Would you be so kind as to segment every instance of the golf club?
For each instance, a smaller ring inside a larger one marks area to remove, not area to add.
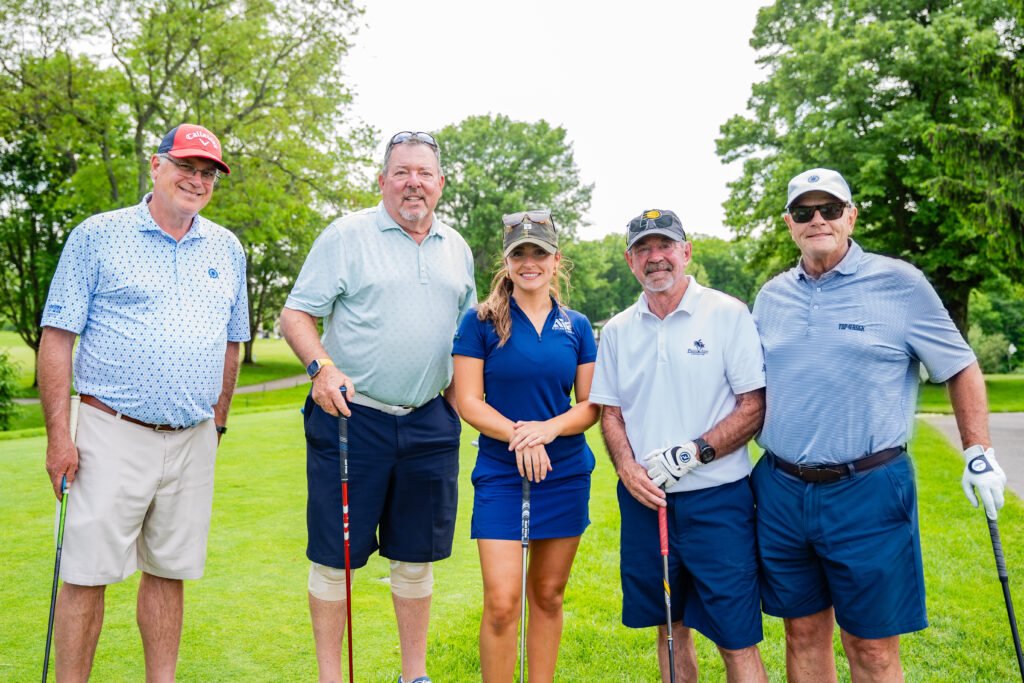
[[[673,633],[671,611],[671,604],[668,561],[667,507],[658,507],[660,546],[663,564],[663,578],[666,612],[667,646],[671,683],[675,683],[674,655],[673,646]]]
[[[998,574],[1001,583],[1008,615],[1012,636],[1016,652],[1018,667],[1024,682],[1024,656],[1022,650],[1020,638],[1017,626],[1008,583],[1008,574],[1002,550],[997,521],[986,516],[988,523]]]
[[[42,682],[46,683],[47,679],[55,612],[55,605],[58,587],[67,502],[69,495],[69,486],[65,475],[62,479],[57,528],[56,552],[49,613],[42,677]],[[71,397],[69,409],[69,430],[72,442],[74,443],[77,432],[78,415],[80,403],[80,396],[76,394]]]
[[[526,619],[526,588],[530,514],[530,483],[527,477],[523,475],[522,483],[521,526],[522,558],[521,616],[520,635],[520,662],[519,683],[523,682],[525,678],[525,649],[526,643],[525,639]]]
[[[348,468],[348,419],[339,411],[338,427],[339,431],[339,449],[342,490],[344,542],[346,589],[349,678],[349,682],[353,683],[354,678],[352,634],[351,580],[350,541],[348,490],[349,473]],[[344,399],[346,390],[343,385],[340,390]]]

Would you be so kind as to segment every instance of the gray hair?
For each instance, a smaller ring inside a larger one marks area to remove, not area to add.
[[[433,151],[438,170],[439,175],[443,176],[444,172],[441,163],[441,157],[439,147],[432,145],[413,136],[399,143],[389,144],[385,154],[381,170],[381,175],[386,177],[392,152],[397,146],[416,145],[426,145]]]

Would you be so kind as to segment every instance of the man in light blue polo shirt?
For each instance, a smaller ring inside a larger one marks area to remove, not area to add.
[[[244,252],[232,232],[197,215],[209,202],[221,173],[229,173],[215,135],[199,125],[181,124],[165,135],[149,167],[154,189],[138,205],[90,217],[70,233],[52,282],[42,320],[43,332],[39,353],[40,396],[47,427],[47,471],[58,499],[64,476],[72,484],[67,509],[61,573],[64,580],[56,605],[56,673],[59,681],[88,679],[102,623],[105,587],[142,570],[138,593],[138,616],[148,680],[174,680],[183,616],[183,579],[197,579],[203,575],[212,502],[215,452],[225,425],[238,371],[240,342],[249,338]],[[77,336],[80,340],[74,359],[74,385],[81,398],[77,435],[69,433],[71,359]]]
[[[346,614],[346,590],[337,414],[349,416],[349,478],[351,567],[363,567],[374,550],[391,560],[390,578],[402,657],[400,683],[427,682],[425,657],[432,586],[432,562],[449,557],[454,533],[461,424],[454,407],[452,344],[457,323],[476,300],[471,252],[465,240],[453,229],[436,219],[433,212],[444,185],[437,142],[428,133],[403,131],[390,139],[378,180],[383,199],[376,207],[337,219],[317,238],[281,314],[282,331],[314,382],[304,410],[307,445],[309,602],[321,682],[341,680],[341,656]],[[317,334],[316,318],[323,318],[323,338]]]
[[[789,183],[785,220],[802,256],[796,267],[767,282],[756,298],[754,314],[764,349],[767,383],[766,421],[758,441],[767,451],[754,470],[764,612],[785,619],[789,681],[834,681],[833,630],[838,621],[853,680],[902,680],[898,636],[927,626],[914,475],[906,450],[915,411],[919,366],[923,362],[933,381],[947,382],[967,461],[961,484],[976,506],[975,488],[993,520],[1003,501],[1004,474],[995,459],[987,429],[987,404],[984,381],[973,352],[954,325],[937,294],[921,272],[903,261],[864,252],[851,238],[857,215],[848,184],[838,172],[818,167],[797,175]]]

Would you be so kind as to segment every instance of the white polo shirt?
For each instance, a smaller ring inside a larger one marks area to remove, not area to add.
[[[646,295],[642,293],[637,303],[618,314],[602,329],[590,401],[621,408],[629,442],[638,463],[648,452],[687,442],[699,437],[733,411],[737,395],[765,387],[764,362],[759,338],[750,312],[741,301],[719,291],[701,286],[689,275],[689,284],[677,308],[661,320],[649,310]],[[719,453],[716,460],[689,473],[668,492],[697,490],[735,481],[747,476],[752,469],[746,445],[727,455]]]

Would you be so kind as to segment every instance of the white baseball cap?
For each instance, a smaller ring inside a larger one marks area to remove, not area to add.
[[[813,191],[820,191],[828,193],[845,203],[852,203],[852,195],[849,186],[841,174],[834,170],[822,168],[816,168],[802,172],[789,181],[788,190],[787,209],[803,194]]]

